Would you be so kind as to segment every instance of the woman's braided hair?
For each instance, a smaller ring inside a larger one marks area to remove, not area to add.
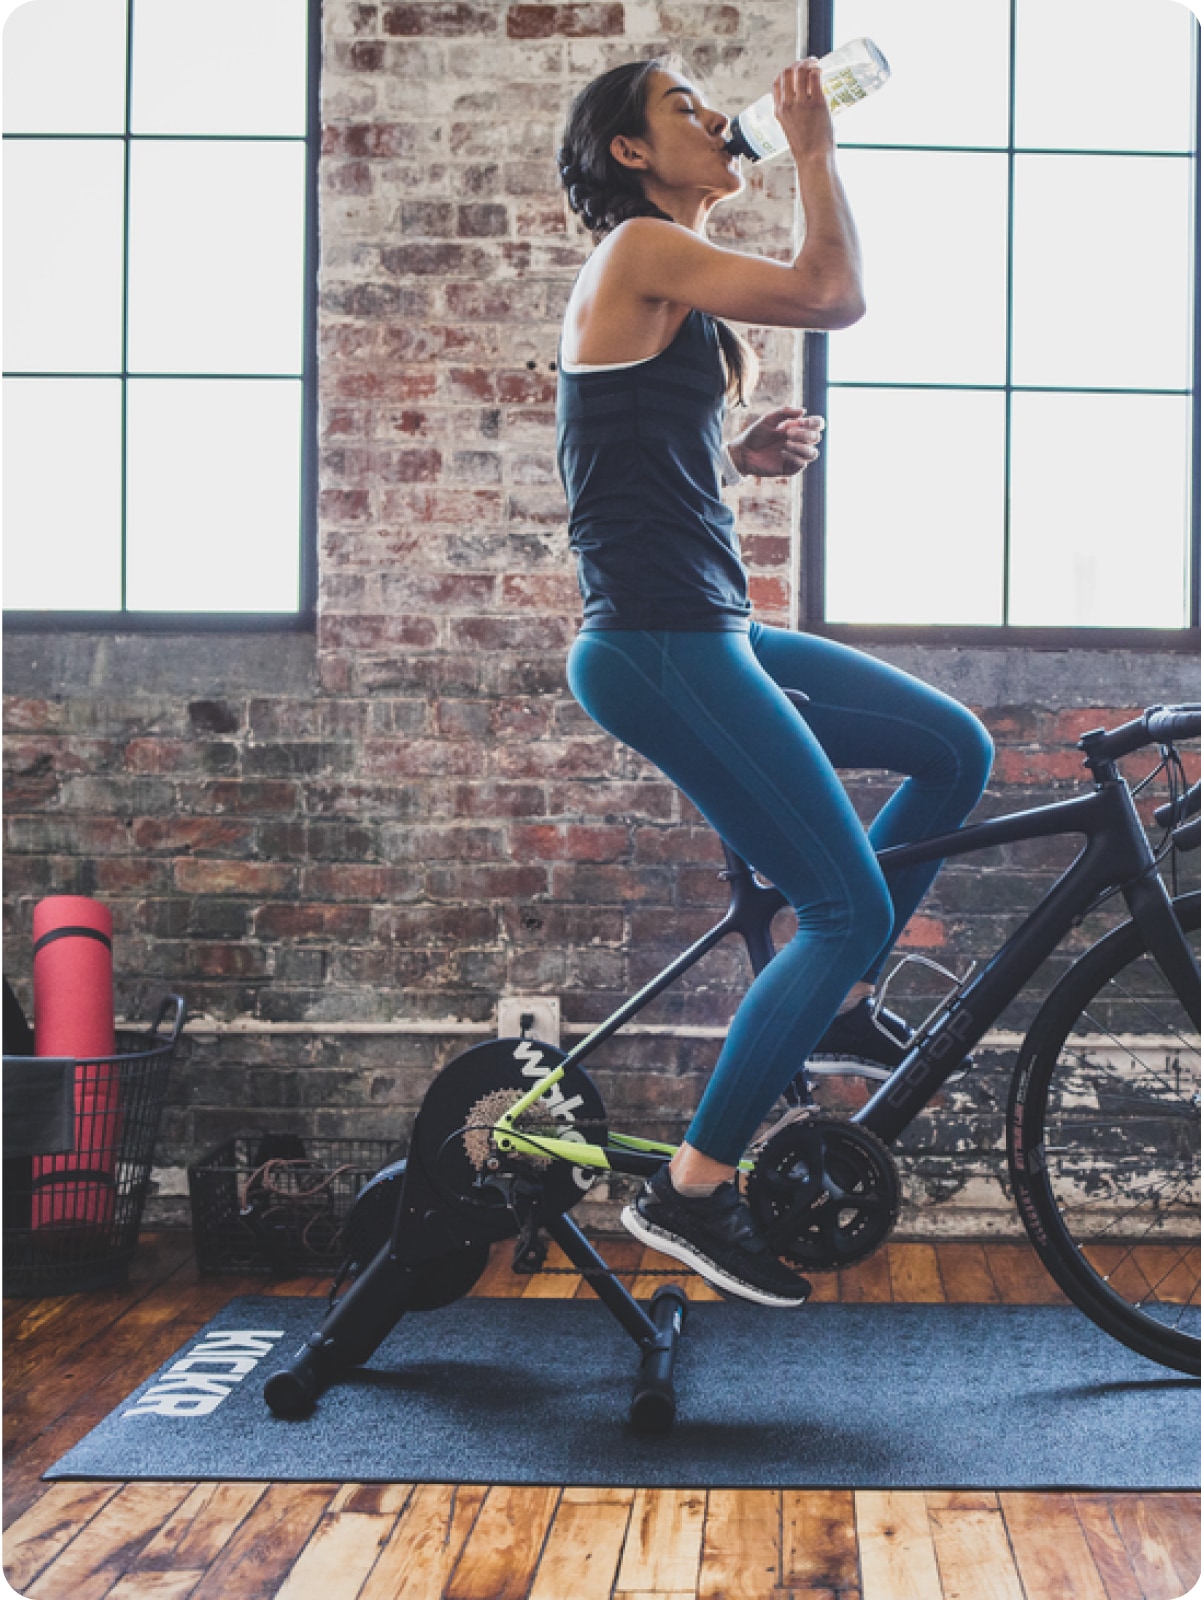
[[[575,97],[569,112],[558,157],[559,173],[569,204],[598,242],[631,217],[653,217],[670,222],[674,219],[646,197],[637,173],[615,159],[609,147],[616,136],[644,137],[647,129],[646,107],[651,77],[656,70],[683,70],[683,63],[674,54],[617,66],[594,79]],[[757,363],[752,349],[725,322],[713,317],[726,367],[728,397],[737,404],[745,404],[755,381]]]

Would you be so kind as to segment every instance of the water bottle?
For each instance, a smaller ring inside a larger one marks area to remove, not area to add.
[[[880,88],[890,77],[889,64],[879,48],[869,38],[858,38],[846,44],[820,60],[822,83],[832,114],[836,115]],[[726,148],[729,152],[756,161],[769,160],[788,148],[786,137],[775,115],[772,91],[770,91],[733,118]]]

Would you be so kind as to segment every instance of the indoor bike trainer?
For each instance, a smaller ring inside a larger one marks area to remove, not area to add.
[[[1010,1177],[1020,1216],[1044,1264],[1081,1310],[1107,1332],[1157,1361],[1201,1375],[1201,1317],[1191,1318],[1201,1282],[1189,1294],[1171,1286],[1190,1258],[1194,1181],[1201,1186],[1201,968],[1189,945],[1201,926],[1201,894],[1171,900],[1156,870],[1164,848],[1154,852],[1115,760],[1156,743],[1170,768],[1176,739],[1201,737],[1201,706],[1154,708],[1112,732],[1097,729],[1079,740],[1093,793],[966,826],[956,832],[880,852],[883,870],[1059,834],[1083,837],[1079,856],[979,972],[965,976],[917,1030],[902,1063],[849,1119],[823,1114],[807,1092],[808,1067],[784,1093],[791,1106],[742,1163],[748,1203],[770,1246],[800,1271],[838,1269],[868,1256],[893,1229],[901,1190],[890,1145],[952,1076],[1039,967],[1089,911],[1119,890],[1132,917],[1075,961],[1037,1015],[1014,1070],[1007,1124]],[[674,1366],[688,1301],[680,1286],[668,1284],[642,1309],[567,1214],[603,1171],[647,1177],[672,1157],[675,1146],[610,1130],[600,1094],[579,1063],[728,935],[741,935],[756,976],[775,955],[770,924],[787,899],[723,843],[730,904],[720,921],[568,1053],[530,1038],[488,1040],[456,1057],[434,1078],[416,1118],[407,1159],[389,1164],[364,1187],[346,1223],[348,1258],[333,1287],[327,1316],[286,1367],[267,1380],[264,1397],[279,1417],[305,1416],[325,1389],[369,1359],[405,1312],[441,1308],[466,1294],[484,1271],[493,1243],[513,1238],[515,1271],[539,1271],[550,1235],[640,1349],[631,1420],[638,1431],[667,1431],[675,1415]],[[1061,1065],[1061,1046],[1079,1018],[1092,1023],[1098,991],[1144,952],[1154,961],[1175,1009],[1170,1025],[1157,1024],[1170,1069],[1139,1045],[1126,1080],[1091,1060],[1092,1044]],[[1095,1080],[1117,1093],[1122,1125],[1154,1131],[1172,1168],[1149,1188],[1140,1162],[1126,1162],[1072,1189],[1071,1136],[1092,1138],[1098,1119],[1081,1122],[1080,1095]],[[1186,1216],[1185,1236],[1162,1275],[1164,1295],[1122,1289],[1121,1268],[1106,1264],[1116,1214],[1106,1195],[1150,1217],[1138,1237],[1158,1239],[1165,1218]],[[1155,813],[1176,849],[1201,847],[1200,782]],[[1091,1234],[1080,1194],[1109,1204]]]

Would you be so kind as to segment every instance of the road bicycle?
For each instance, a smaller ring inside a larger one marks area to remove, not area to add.
[[[800,1063],[782,1112],[742,1161],[740,1179],[754,1215],[777,1255],[804,1273],[837,1270],[864,1259],[885,1240],[898,1218],[901,1191],[892,1145],[964,1066],[1012,1001],[1088,914],[1120,894],[1130,915],[1073,962],[1042,1004],[1023,1041],[1010,1086],[1006,1123],[1009,1185],[1025,1230],[1050,1274],[1080,1310],[1107,1333],[1155,1362],[1201,1376],[1201,891],[1172,897],[1160,872],[1168,858],[1201,845],[1201,780],[1188,787],[1178,745],[1201,734],[1201,705],[1153,707],[1113,730],[1097,728],[1078,741],[1092,788],[1071,798],[971,824],[951,833],[878,853],[886,876],[908,866],[1056,836],[1083,840],[1071,864],[990,959],[958,982],[916,1031],[904,1059],[851,1115],[833,1115],[816,1104],[811,1088],[824,1063]],[[281,1417],[304,1416],[331,1383],[368,1359],[404,1313],[446,1306],[471,1290],[498,1239],[515,1239],[514,1268],[538,1271],[552,1238],[638,1345],[642,1357],[630,1416],[636,1429],[665,1431],[675,1417],[674,1364],[687,1301],[679,1285],[664,1285],[645,1309],[627,1291],[568,1214],[601,1174],[650,1175],[674,1154],[675,1145],[609,1127],[601,1096],[581,1063],[726,937],[741,936],[756,974],[774,957],[772,922],[786,898],[723,842],[729,905],[719,922],[568,1052],[528,1037],[487,1041],[457,1056],[434,1078],[418,1113],[406,1158],[389,1164],[365,1187],[347,1221],[348,1257],[321,1325],[265,1388],[266,1403]],[[1162,835],[1154,847],[1135,803],[1135,793],[1116,767],[1122,757],[1156,746],[1170,796],[1153,814]]]

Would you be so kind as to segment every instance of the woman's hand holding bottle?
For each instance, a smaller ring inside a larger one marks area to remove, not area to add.
[[[772,91],[774,113],[794,156],[799,161],[810,155],[823,155],[835,149],[834,126],[829,104],[822,86],[821,66],[817,58],[809,57],[784,69],[775,80]]]

